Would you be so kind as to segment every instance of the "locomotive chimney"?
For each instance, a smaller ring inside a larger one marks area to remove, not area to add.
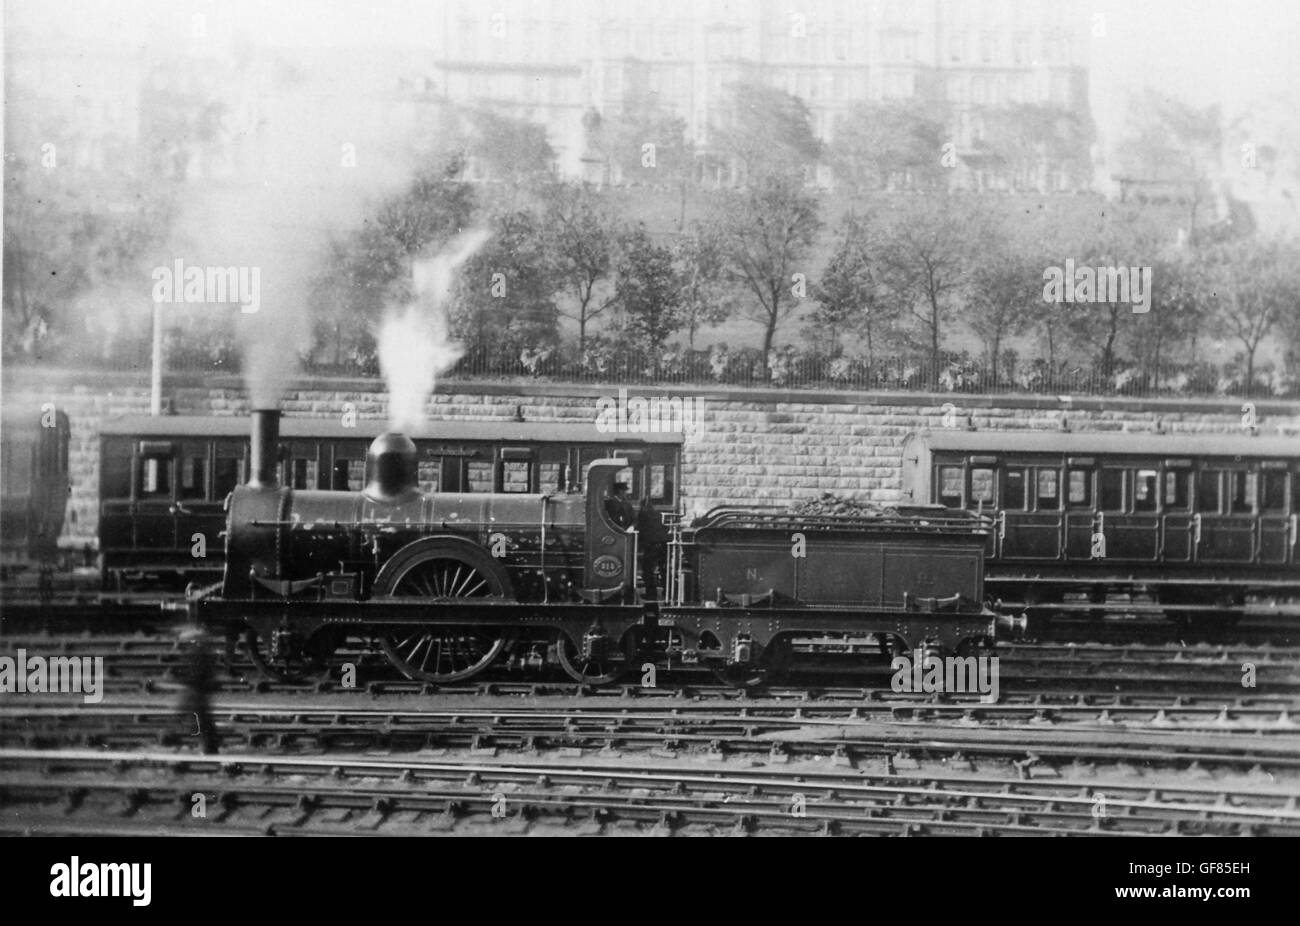
[[[278,484],[278,452],[280,413],[277,409],[257,409],[252,411],[250,470],[249,486],[274,489]]]
[[[368,480],[364,494],[373,500],[392,503],[405,500],[418,493],[417,451],[414,442],[402,433],[390,432],[381,435],[374,440],[368,450],[366,464]]]

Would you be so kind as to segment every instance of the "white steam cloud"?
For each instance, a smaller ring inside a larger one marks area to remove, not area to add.
[[[413,269],[414,298],[407,305],[392,308],[387,312],[376,339],[380,366],[389,391],[391,430],[408,433],[417,429],[425,420],[425,402],[432,392],[438,375],[453,366],[463,354],[462,346],[450,337],[447,314],[447,303],[455,273],[489,238],[486,230],[473,230],[457,237],[432,257],[415,262]]]

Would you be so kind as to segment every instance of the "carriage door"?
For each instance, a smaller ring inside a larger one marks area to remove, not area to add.
[[[175,506],[175,448],[171,442],[155,441],[140,441],[138,447],[134,476],[135,488],[133,510],[135,549],[143,550],[175,552],[177,548],[177,512]]]
[[[177,465],[178,473],[175,510],[177,523],[176,528],[179,545],[194,560],[194,568],[219,569],[223,548],[221,534],[225,524],[223,499],[214,500],[210,489],[213,455],[210,440],[186,440],[181,442]]]
[[[1166,459],[1164,463],[1160,486],[1162,509],[1162,561],[1170,563],[1184,563],[1192,561],[1194,547],[1194,525],[1191,510],[1191,499],[1192,461],[1188,459]]]
[[[1094,458],[1069,458],[1065,472],[1065,549],[1067,559],[1079,561],[1093,560],[1094,536],[1103,525],[1104,519],[1098,517],[1099,512],[1095,510]]]
[[[1107,536],[1107,557],[1114,559],[1148,562],[1156,562],[1160,541],[1160,520],[1158,512],[1160,498],[1159,471],[1154,463],[1149,466],[1139,466],[1132,468],[1102,468],[1099,495],[1099,508],[1104,518],[1104,529]]]
[[[1259,522],[1260,526],[1259,557],[1262,564],[1283,564],[1287,562],[1293,545],[1295,517],[1288,510],[1288,487],[1289,475],[1286,461],[1263,461],[1259,475]]]
[[[1062,518],[1059,486],[1060,466],[1033,466],[1012,462],[1002,468],[1002,495],[997,527],[999,538],[999,556],[1007,560],[1056,560],[1060,555]]]
[[[1194,535],[1197,561],[1211,563],[1247,563],[1253,561],[1255,524],[1254,496],[1258,480],[1258,473],[1241,468],[1204,469],[1197,474],[1197,508]]]
[[[972,456],[969,461],[969,508],[982,516],[993,519],[998,515],[999,501],[997,492],[998,484],[997,458],[990,456]],[[990,558],[998,556],[999,530],[995,529],[989,535],[986,546],[986,556]]]

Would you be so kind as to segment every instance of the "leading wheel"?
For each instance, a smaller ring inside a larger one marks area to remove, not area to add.
[[[482,672],[495,661],[510,642],[509,634],[495,629],[472,626],[423,626],[413,625],[382,636],[381,644],[391,663],[409,679],[437,683],[447,683],[465,680]],[[507,598],[508,578],[496,563],[472,550],[455,549],[452,545],[435,543],[406,555],[400,554],[391,561],[382,579],[388,595],[395,597],[417,597],[429,599],[432,605],[451,610],[458,599]]]
[[[299,683],[322,680],[329,672],[331,658],[340,642],[332,631],[320,631],[309,638],[298,654],[274,653],[271,641],[250,627],[244,631],[242,642],[245,654],[264,678],[281,683]]]

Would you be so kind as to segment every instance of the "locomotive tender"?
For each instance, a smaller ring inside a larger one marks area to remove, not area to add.
[[[647,659],[702,663],[733,683],[749,684],[799,658],[884,652],[924,646],[937,650],[974,649],[1024,625],[984,608],[982,576],[987,523],[931,506],[882,517],[796,517],[766,508],[718,508],[686,526],[674,517],[666,549],[640,556],[638,532],[618,526],[604,504],[628,459],[607,457],[587,464],[584,494],[423,492],[418,488],[415,444],[403,434],[376,437],[366,458],[367,483],[362,491],[299,490],[280,484],[275,463],[279,413],[254,411],[250,481],[230,493],[224,574],[220,587],[191,595],[192,616],[230,638],[242,637],[257,664],[274,677],[291,678],[324,671],[337,647],[350,635],[377,639],[390,661],[408,677],[441,684],[471,678],[501,658],[513,665],[559,664],[573,679],[592,684],[611,682]],[[638,585],[638,564],[650,569],[660,554],[669,579],[666,601],[646,601]]]

